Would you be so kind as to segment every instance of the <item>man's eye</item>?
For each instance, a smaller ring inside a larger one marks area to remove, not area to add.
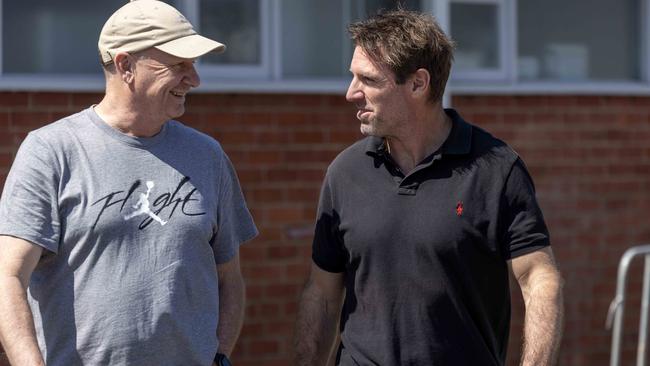
[[[169,68],[175,71],[179,71],[184,69],[185,67],[185,63],[182,62],[180,63],[169,65]]]

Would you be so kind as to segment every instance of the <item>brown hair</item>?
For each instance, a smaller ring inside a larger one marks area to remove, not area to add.
[[[398,84],[404,83],[407,77],[421,68],[426,69],[430,75],[431,101],[440,101],[443,95],[453,59],[454,43],[443,31],[431,15],[402,9],[381,12],[369,19],[353,23],[348,26],[348,31],[353,41],[374,61],[388,66],[394,73]]]

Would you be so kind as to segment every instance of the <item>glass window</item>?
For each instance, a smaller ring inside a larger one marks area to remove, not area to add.
[[[347,78],[349,74],[348,70],[353,48],[347,32],[347,25],[352,21],[365,18],[374,14],[381,9],[391,9],[396,8],[400,2],[404,8],[416,10],[420,8],[420,1],[372,0],[359,1],[355,0],[326,1],[312,2],[301,0],[283,0],[281,6],[282,42],[282,74],[286,79],[315,77],[320,78]]]
[[[115,10],[125,3],[121,0],[90,1],[84,0],[69,0],[62,2],[55,2],[48,0],[17,1],[5,0],[2,4],[2,73],[7,74],[99,74],[101,70],[97,48],[99,34],[104,23]]]
[[[349,80],[349,67],[353,46],[346,29],[350,22],[371,16],[381,9],[393,9],[399,6],[410,10],[441,11],[440,19],[457,45],[452,76],[454,82],[468,87],[481,82],[509,85],[526,81],[607,82],[625,82],[647,81],[650,77],[650,53],[649,0],[545,0],[334,0],[324,1],[284,0],[163,0],[179,9],[205,35],[224,42],[228,48],[224,54],[207,54],[199,60],[198,67],[205,85],[216,87],[222,80],[235,85],[253,85],[258,82],[268,83],[270,90],[275,89],[273,82],[278,82],[278,88],[300,88],[314,80],[316,90],[322,85],[330,91],[335,84]],[[30,88],[49,87],[49,79],[66,88],[69,80],[102,79],[97,50],[98,33],[109,16],[128,0],[89,1],[85,0],[0,0],[1,45],[0,80],[8,89],[24,83]]]
[[[404,9],[413,10],[422,10],[422,1],[418,0],[364,0],[362,1],[348,0],[351,4],[352,11],[355,19],[366,18],[375,14],[382,9],[394,9],[400,6]]]
[[[518,2],[518,75],[520,80],[558,80],[563,81],[606,80],[635,80],[640,78],[641,21],[640,0],[571,0],[551,0],[541,1],[525,0]]]
[[[345,21],[343,3],[339,1],[323,1],[315,2],[300,0],[283,0],[282,5],[281,19],[282,35],[281,43],[282,67],[283,76],[288,78],[305,77],[339,77],[347,73],[347,67],[343,63],[343,56],[348,54],[347,48],[349,44],[345,30]]]
[[[262,61],[261,48],[261,35],[260,0],[229,0],[207,1],[200,1],[200,23],[198,27],[201,34],[224,43],[227,47],[227,52],[220,54],[208,54],[201,58],[201,63],[248,65],[259,65]]]
[[[454,68],[460,71],[495,69],[500,68],[499,56],[500,48],[498,26],[498,4],[459,3],[453,2],[450,7],[451,22],[451,35],[456,44]]]

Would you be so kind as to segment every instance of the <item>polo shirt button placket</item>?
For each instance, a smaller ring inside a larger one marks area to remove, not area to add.
[[[403,195],[416,195],[417,190],[419,186],[419,182],[413,182],[407,184],[401,185],[398,189],[398,194]]]

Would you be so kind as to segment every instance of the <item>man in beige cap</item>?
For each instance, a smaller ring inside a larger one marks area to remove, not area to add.
[[[184,114],[185,94],[200,83],[194,64],[195,59],[209,52],[222,52],[226,46],[197,34],[187,20],[174,8],[157,0],[139,0],[128,3],[114,13],[101,31],[98,47],[106,78],[106,95],[100,103],[30,133],[22,143],[5,184],[0,205],[0,337],[12,365],[225,365],[241,330],[244,308],[244,286],[239,263],[238,246],[257,234],[231,163],[217,141],[172,119]]]

